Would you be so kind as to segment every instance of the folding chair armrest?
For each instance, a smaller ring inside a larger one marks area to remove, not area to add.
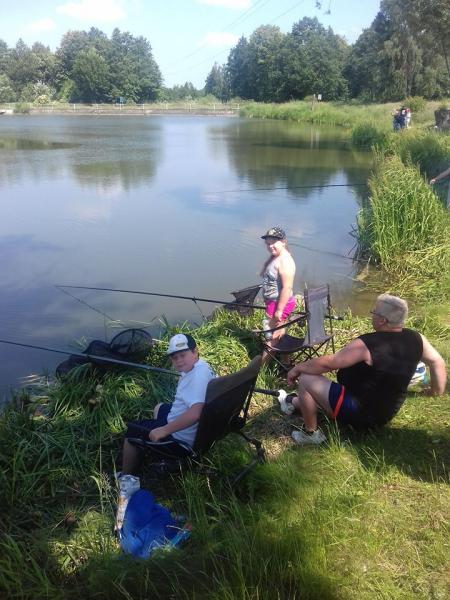
[[[307,314],[307,313],[303,312],[301,313],[295,313],[299,316],[295,318],[286,322],[285,323],[274,328],[261,330],[252,330],[252,333],[257,334],[271,333],[279,330],[284,329],[298,322],[302,321],[306,318]]]
[[[135,438],[129,437],[125,439],[127,439],[131,444],[147,450],[155,450],[160,452],[164,452],[164,449],[171,445],[175,443],[183,448],[192,455],[196,455],[194,451],[188,444],[178,440],[173,440],[154,442],[150,440],[144,440],[141,438]]]

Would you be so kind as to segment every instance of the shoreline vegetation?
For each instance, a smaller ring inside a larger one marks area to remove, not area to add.
[[[252,403],[249,431],[264,442],[269,461],[252,471],[233,494],[225,480],[189,472],[157,482],[143,480],[159,501],[174,512],[188,515],[193,527],[192,538],[184,548],[157,552],[149,561],[124,560],[112,532],[117,495],[113,479],[126,420],[149,417],[155,403],[169,398],[175,383],[163,375],[131,372],[109,374],[100,381],[91,368],[82,367],[67,381],[35,389],[33,393],[17,394],[0,418],[0,526],[0,595],[5,598],[37,599],[106,598],[157,598],[270,600],[447,598],[450,593],[448,540],[450,431],[449,392],[440,398],[429,398],[420,386],[412,389],[402,410],[386,428],[363,435],[323,423],[329,442],[320,448],[295,448],[288,436],[299,420],[281,414],[273,399],[257,394]],[[423,332],[449,363],[450,355],[450,285],[449,212],[426,181],[450,162],[450,136],[417,128],[428,116],[414,120],[414,130],[391,134],[390,112],[382,118],[381,109],[373,107],[376,133],[386,132],[375,144],[364,130],[363,107],[343,106],[341,123],[336,123],[339,107],[329,113],[330,124],[359,128],[359,138],[368,138],[376,158],[367,200],[362,206],[355,233],[359,255],[377,266],[360,285],[376,294],[387,291],[407,297],[412,307],[408,325]],[[219,311],[193,331],[202,356],[222,375],[237,370],[260,351],[250,331],[258,326],[260,316],[245,317]],[[227,475],[249,459],[246,447],[232,437],[218,443],[208,458]],[[336,349],[370,328],[370,319],[347,314],[335,325]],[[273,389],[282,386],[272,367],[265,367],[257,386]],[[149,364],[168,367],[163,345],[155,346],[148,358]],[[267,106],[261,106],[258,116],[249,104],[240,113],[260,119]],[[162,338],[166,340],[177,330],[166,323]],[[349,119],[356,111],[362,120]]]

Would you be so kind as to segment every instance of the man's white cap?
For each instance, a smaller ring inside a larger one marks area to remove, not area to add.
[[[196,347],[196,343],[193,337],[188,334],[176,334],[170,339],[168,349],[166,353],[167,355],[171,355],[177,352],[188,350],[194,350]]]

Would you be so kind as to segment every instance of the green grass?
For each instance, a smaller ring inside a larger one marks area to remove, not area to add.
[[[434,400],[414,392],[392,424],[376,434],[364,435],[338,430],[324,424],[330,442],[322,448],[300,449],[292,445],[290,433],[298,420],[281,415],[272,397],[255,396],[249,430],[263,439],[270,460],[250,473],[233,494],[224,480],[192,473],[148,485],[160,501],[176,513],[188,514],[194,528],[192,538],[183,549],[159,552],[147,561],[124,560],[112,533],[117,494],[109,474],[114,470],[125,420],[148,416],[154,403],[170,396],[174,382],[161,375],[134,372],[108,375],[100,384],[91,371],[83,369],[75,380],[50,389],[50,393],[11,405],[0,420],[0,494],[1,510],[0,598],[135,598],[282,599],[447,598],[448,534],[446,519],[450,506],[448,490],[449,427],[448,396]],[[259,349],[249,330],[258,322],[260,314],[246,320],[221,311],[195,331],[202,355],[222,374],[239,368]],[[231,437],[219,443],[209,457],[213,464],[230,474],[250,458],[245,444]],[[370,327],[369,320],[349,316],[335,325],[338,347]],[[440,343],[449,358],[448,333],[436,327],[437,319],[415,321]],[[257,383],[263,387],[280,387],[273,372],[265,370]],[[169,366],[160,346],[151,358],[153,365]]]
[[[372,104],[363,103],[353,100],[347,103],[341,102],[329,102],[313,103],[306,101],[296,101],[280,104],[248,103],[243,106],[240,111],[241,116],[248,118],[273,119],[291,120],[297,122],[335,125],[350,128],[360,124],[375,124],[378,129],[386,132],[392,130],[392,115],[394,110],[399,107],[400,103]],[[420,127],[434,125],[434,110],[443,102],[427,102],[424,109],[413,112],[413,127]],[[417,105],[420,109],[422,104]]]
[[[448,291],[450,287],[450,216],[443,204],[422,177],[418,168],[410,164],[404,164],[399,156],[394,155],[379,160],[377,168],[369,181],[370,198],[358,215],[357,226],[358,251],[360,255],[369,259],[383,268],[378,278],[395,293],[408,297],[417,297],[428,301],[448,298]]]

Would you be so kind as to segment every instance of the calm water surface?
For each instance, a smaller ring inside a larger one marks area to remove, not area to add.
[[[296,292],[307,282],[309,286],[329,281],[335,306],[354,305],[354,266],[348,257],[354,242],[349,233],[366,188],[350,185],[366,181],[370,165],[370,155],[349,149],[345,131],[286,123],[211,117],[110,117],[0,116],[0,187],[2,214],[0,222],[0,338],[66,349],[82,338],[111,338],[117,331],[105,317],[54,287],[57,283],[143,290],[204,297],[231,299],[229,291],[259,282],[258,272],[266,255],[260,235],[272,225],[285,227],[297,265]],[[200,322],[201,316],[193,303],[139,296],[71,290],[78,298],[128,326],[152,321],[154,334],[159,316],[164,315],[172,322],[188,319]],[[2,396],[25,375],[52,369],[64,356],[0,345],[0,391]],[[301,187],[350,183],[349,187]],[[214,306],[203,303],[202,309],[207,315]]]

